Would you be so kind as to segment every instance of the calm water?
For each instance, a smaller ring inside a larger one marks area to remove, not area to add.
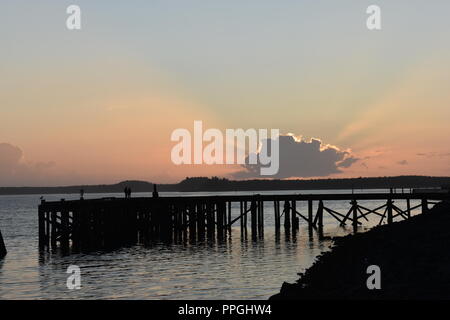
[[[0,226],[8,251],[6,258],[0,262],[0,298],[5,299],[221,299],[266,299],[279,291],[283,281],[292,282],[298,279],[297,273],[303,271],[312,264],[316,256],[333,245],[330,240],[319,241],[316,233],[309,237],[306,224],[300,220],[300,230],[295,238],[287,237],[282,231],[280,241],[276,240],[274,231],[273,208],[267,203],[264,212],[266,217],[264,240],[253,241],[240,239],[239,221],[233,229],[232,238],[223,243],[209,243],[193,245],[155,245],[151,247],[136,246],[105,253],[80,254],[65,256],[59,254],[39,253],[38,246],[37,207],[40,201],[38,194],[24,196],[0,196]],[[67,272],[68,265],[79,265],[82,273],[82,288],[78,290],[68,290],[66,286]],[[343,235],[351,231],[350,226],[346,229],[339,227],[337,221],[325,214],[324,219],[324,236]],[[348,211],[350,205],[345,201],[336,202],[328,201],[325,205],[343,213]],[[76,199],[79,195],[47,195],[45,200]],[[257,192],[261,194],[288,193],[324,193],[328,191],[308,191]],[[94,198],[115,196],[120,198],[123,194],[89,194],[85,198]],[[225,194],[249,194],[249,192],[225,192],[221,193],[196,193],[196,195]],[[364,207],[375,208],[381,203],[377,201],[365,201]],[[377,220],[364,223],[363,231],[376,224]],[[159,193],[162,195],[191,195],[188,193]],[[307,212],[305,207],[297,204],[297,208],[303,213]],[[237,216],[239,208],[233,209],[233,217]],[[149,194],[133,194],[137,196],[149,196]],[[341,193],[350,193],[341,189]],[[400,207],[405,207],[399,203],[395,203]]]

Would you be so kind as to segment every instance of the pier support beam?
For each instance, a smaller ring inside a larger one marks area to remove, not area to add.
[[[244,206],[242,201],[240,201],[239,204],[240,213],[239,214],[240,227],[241,233],[241,238],[244,234]]]
[[[226,232],[226,221],[227,207],[226,202],[217,202],[217,230],[218,240],[223,240],[225,236]]]
[[[356,200],[352,200],[351,202],[352,208],[352,224],[354,233],[358,232],[357,231],[358,223],[358,205]]]
[[[323,230],[323,214],[324,208],[323,201],[321,200],[319,200],[318,208],[315,220],[315,225],[317,225],[319,229],[319,231]]]
[[[393,223],[393,203],[392,199],[388,199],[387,202],[387,223],[389,224]]]
[[[227,202],[227,212],[228,216],[227,221],[229,236],[231,237],[232,231],[231,220],[232,222],[231,217],[231,210],[232,212],[231,206],[231,202]]]
[[[189,238],[191,242],[195,242],[197,238],[197,214],[195,205],[190,205],[188,206],[189,216]],[[219,226],[219,231],[220,229],[220,224]]]
[[[285,232],[288,233],[290,232],[291,224],[290,206],[289,201],[285,201],[284,206],[284,222]]]
[[[257,201],[258,205],[258,234],[260,238],[263,238],[264,234],[264,202],[259,200]]]
[[[41,208],[40,207],[38,213],[39,239],[39,249],[42,250],[45,248],[46,237],[45,230],[45,213],[43,209]],[[0,241],[2,241],[1,238]]]
[[[411,216],[411,208],[410,199],[408,199],[410,198],[406,199],[407,207],[407,217],[410,218]]]
[[[7,252],[6,247],[2,236],[1,229],[0,232],[0,259],[4,257],[5,255],[6,257]]]
[[[214,212],[214,204],[210,203],[207,203],[206,209],[207,221],[207,233],[208,239],[212,239],[214,237],[215,233],[215,229]]]
[[[280,231],[280,202],[277,200],[274,201],[274,206],[275,230],[276,234],[279,235]]]
[[[292,208],[291,212],[292,218],[292,228],[294,233],[298,230],[299,226],[299,220],[297,216],[296,202],[294,199],[291,203],[291,208]]]
[[[60,243],[63,250],[68,251],[69,249],[69,240],[70,236],[69,223],[69,212],[65,210],[61,213],[61,224],[60,239]]]
[[[427,199],[422,199],[421,201],[422,213],[428,213],[428,203]]]
[[[246,235],[247,233],[247,222],[248,218],[247,220],[248,210],[248,202],[246,201],[244,201],[244,212],[243,210],[244,215],[243,219],[244,231]]]
[[[312,235],[313,227],[314,227],[313,210],[313,202],[310,198],[308,201],[308,227],[310,235]]]
[[[205,228],[206,230],[205,215],[206,207],[203,203],[199,203],[198,205],[197,203],[198,213],[198,235],[199,241],[203,241],[205,238]]]
[[[51,214],[51,247],[52,249],[56,249],[57,241],[57,224],[58,226],[57,217],[57,213],[56,211],[52,211]]]
[[[257,216],[257,202],[256,200],[252,200],[251,205],[251,227],[252,239],[256,239],[257,237],[257,229],[258,231],[257,224],[258,221]]]

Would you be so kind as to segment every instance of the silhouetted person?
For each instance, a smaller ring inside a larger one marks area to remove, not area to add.
[[[158,198],[159,196],[158,192],[157,191],[157,187],[155,183],[153,186],[153,196],[154,198]]]
[[[84,189],[81,189],[80,192],[80,200],[84,200]]]
[[[124,191],[125,195],[125,198],[131,198],[131,188],[129,187],[125,187]]]

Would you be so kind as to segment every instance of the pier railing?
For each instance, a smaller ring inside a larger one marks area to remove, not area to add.
[[[324,215],[329,215],[341,225],[351,224],[356,232],[359,225],[368,220],[368,216],[375,216],[379,218],[379,224],[394,222],[395,218],[407,219],[411,217],[413,211],[420,209],[421,213],[427,213],[431,204],[450,199],[450,193],[361,193],[357,194],[311,194],[199,196],[132,198],[110,198],[49,202],[43,201],[39,206],[39,249],[54,248],[70,249],[75,252],[102,249],[111,249],[127,245],[157,241],[171,242],[192,241],[200,241],[210,238],[222,239],[231,234],[232,227],[239,221],[241,235],[251,234],[252,239],[262,238],[264,234],[264,213],[265,203],[269,203],[273,208],[276,235],[280,233],[282,224],[286,233],[297,233],[301,219],[306,222],[310,231],[315,230],[322,233]],[[344,213],[326,206],[326,201],[348,201],[350,206]],[[383,200],[384,204],[374,208],[363,207],[360,202],[366,200]],[[406,209],[402,209],[396,204],[401,201],[406,203]],[[303,213],[298,208],[301,203],[306,204],[306,209]],[[420,200],[418,205],[411,205],[412,200]],[[232,206],[235,211],[232,215]]]

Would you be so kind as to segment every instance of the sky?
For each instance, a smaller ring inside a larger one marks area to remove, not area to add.
[[[286,0],[282,1],[254,0],[203,1],[197,0],[106,1],[98,0],[47,1],[1,0],[0,8],[0,186],[38,186],[113,183],[128,179],[146,180],[160,183],[178,181],[187,176],[221,176],[233,178],[253,178],[251,172],[238,165],[174,165],[171,160],[171,133],[178,128],[193,130],[193,120],[201,120],[205,128],[216,128],[223,131],[229,128],[277,128],[284,137],[280,146],[281,162],[292,169],[282,168],[280,178],[300,178],[417,175],[450,176],[450,41],[450,3],[446,0],[421,1],[409,0],[383,1]],[[381,8],[382,30],[371,31],[366,28],[367,7],[373,3]],[[80,6],[82,29],[70,31],[66,27],[66,8],[73,4]]]

